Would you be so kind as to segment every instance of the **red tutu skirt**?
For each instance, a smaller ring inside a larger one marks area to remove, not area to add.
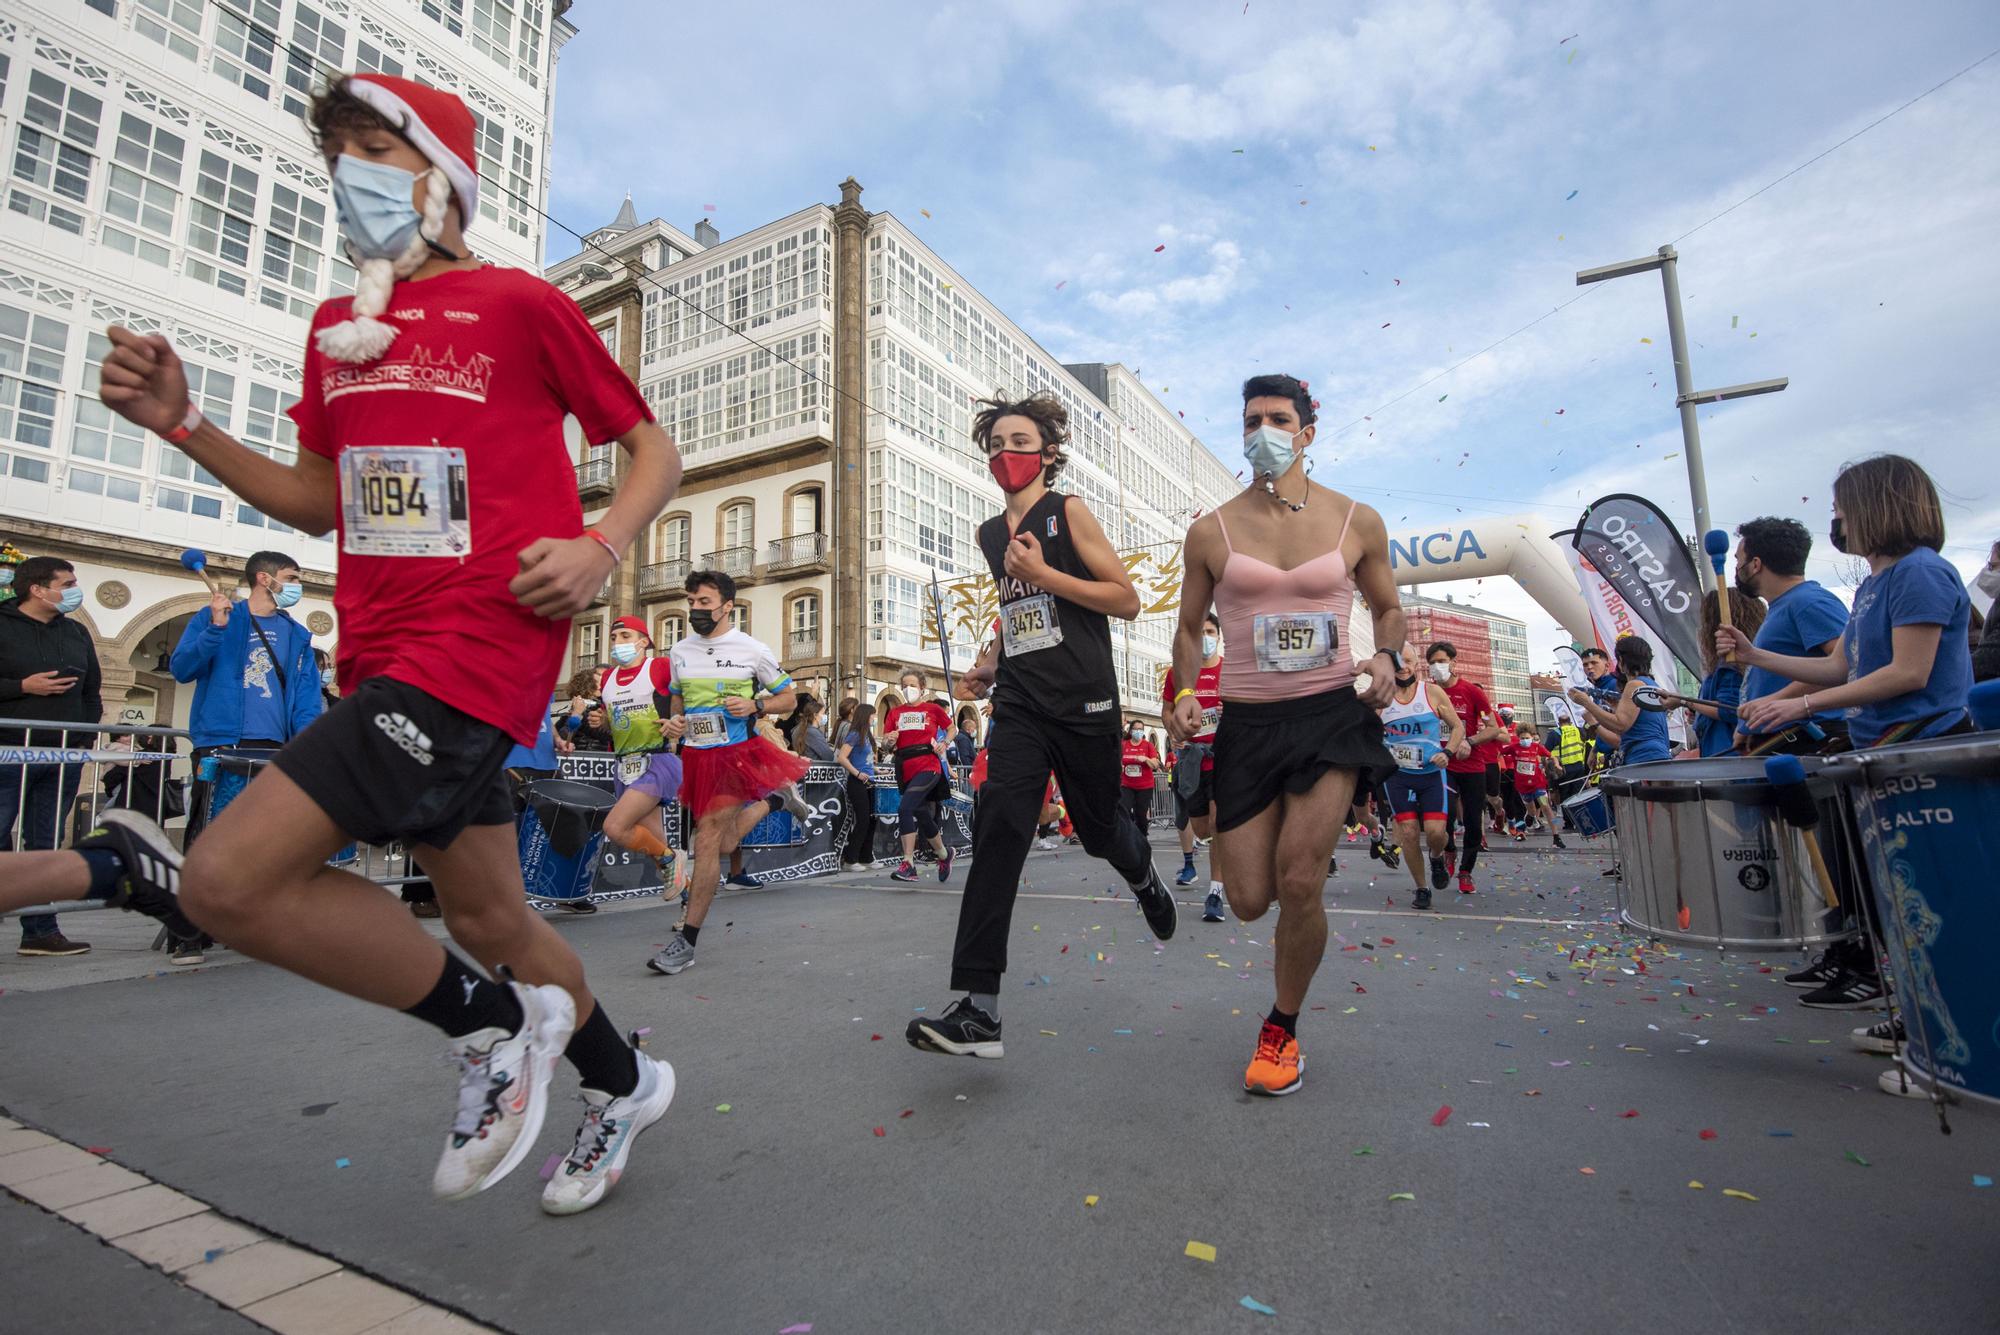
[[[678,800],[698,820],[719,806],[738,806],[763,799],[786,785],[801,781],[810,767],[810,759],[787,752],[759,734],[741,742],[719,747],[684,747],[681,753],[683,776]]]

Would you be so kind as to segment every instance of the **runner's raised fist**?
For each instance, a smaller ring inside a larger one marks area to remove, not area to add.
[[[1041,579],[1050,569],[1043,556],[1037,539],[1030,533],[1023,532],[1016,535],[1007,545],[1004,556],[1004,570],[1010,576],[1038,585]]]
[[[99,398],[108,408],[145,429],[160,435],[179,426],[188,414],[189,398],[186,376],[181,362],[167,338],[158,334],[141,335],[116,324],[106,330],[112,346],[101,364]]]

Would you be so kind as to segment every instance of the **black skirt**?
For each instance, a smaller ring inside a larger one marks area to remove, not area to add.
[[[1270,702],[1226,701],[1214,740],[1214,790],[1216,829],[1229,831],[1254,818],[1283,794],[1304,794],[1332,769],[1357,771],[1356,793],[1365,793],[1396,768],[1383,743],[1383,727],[1378,713],[1361,702],[1352,685],[1313,696]]]

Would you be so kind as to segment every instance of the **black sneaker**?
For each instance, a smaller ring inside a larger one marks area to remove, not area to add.
[[[1880,1021],[1872,1025],[1851,1031],[1851,1041],[1856,1048],[1862,1051],[1894,1056],[1903,1048],[1907,1040],[1903,1022],[1899,1017]]]
[[[1370,857],[1375,860],[1388,862],[1387,850],[1382,839],[1377,837],[1371,840],[1370,849]]]
[[[79,850],[108,850],[118,857],[124,873],[112,895],[106,902],[108,906],[138,912],[162,921],[179,916],[177,897],[182,858],[159,825],[141,814],[125,808],[113,808],[100,812],[92,829],[74,845]]]
[[[1159,875],[1157,869],[1149,864],[1146,884],[1133,890],[1150,929],[1158,940],[1165,941],[1173,938],[1177,925],[1177,907],[1174,899]]]
[[[1387,845],[1384,861],[1392,871],[1401,869],[1402,849],[1393,843]]]
[[[1223,896],[1219,893],[1212,891],[1206,896],[1202,921],[1212,923],[1220,923],[1226,921],[1223,900]]]
[[[1432,856],[1429,860],[1431,888],[1437,890],[1446,889],[1450,879],[1450,869],[1445,859],[1439,856]],[[1428,893],[1422,896],[1427,902]]]
[[[1552,832],[1553,842],[1553,846],[1557,848],[1566,848],[1567,846],[1560,833]]]
[[[170,963],[177,966],[193,966],[205,963],[205,956],[202,938],[197,936],[175,939],[170,945],[168,955]]]
[[[1337,875],[1338,873],[1337,855],[1329,858],[1329,862],[1327,875],[1329,879]]]
[[[1802,996],[1799,1004],[1816,1009],[1864,1009],[1879,1008],[1885,995],[1879,976],[1842,969],[1838,975],[1823,986]]]
[[[1412,904],[1412,908],[1417,911],[1429,911],[1432,907],[1432,890],[1424,888],[1419,888],[1415,892]]]
[[[958,1055],[997,1059],[1003,1056],[1001,1020],[978,1007],[969,996],[963,996],[936,1018],[917,1017],[906,1028],[906,1040],[918,1050],[946,1055]]]
[[[29,957],[72,957],[88,953],[91,949],[90,944],[70,940],[58,932],[22,938],[17,949],[17,955]]]
[[[1846,971],[1831,947],[1818,955],[1803,969],[1786,975],[1783,980],[1788,986],[1810,990],[1822,988]]]

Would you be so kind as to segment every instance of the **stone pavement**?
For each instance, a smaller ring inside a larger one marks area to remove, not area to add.
[[[453,1100],[441,1042],[421,1027],[221,952],[209,968],[174,971],[144,949],[151,925],[119,914],[77,915],[64,925],[99,948],[82,961],[0,960],[0,1114],[0,1243],[11,1264],[6,1330],[469,1330],[471,1321],[513,1332],[1121,1332],[1632,1329],[1704,1330],[1993,1329],[2000,1199],[2000,1114],[1957,1107],[1944,1137],[1930,1108],[1876,1092],[1881,1060],[1852,1050],[1846,1032],[1873,1015],[1805,1011],[1779,977],[1797,961],[1659,949],[1616,929],[1603,856],[1528,845],[1490,852],[1476,897],[1441,892],[1434,915],[1407,911],[1408,883],[1346,844],[1324,900],[1334,935],[1301,1029],[1305,1089],[1286,1100],[1249,1100],[1239,1083],[1270,995],[1270,921],[1205,926],[1187,897],[1179,936],[1157,947],[1106,869],[1074,849],[1031,855],[1003,1001],[1008,1056],[986,1063],[915,1054],[900,1037],[915,1009],[943,1007],[957,886],[896,886],[882,872],[722,897],[690,971],[668,980],[642,968],[671,918],[651,904],[558,920],[614,1016],[678,1066],[681,1093],[605,1207],[568,1221],[539,1214],[535,1170],[565,1147],[576,1106],[566,1068],[543,1140],[520,1173],[472,1202],[433,1203],[427,1179]],[[173,1214],[106,1245],[39,1204],[101,1191],[68,1213],[107,1232]],[[1165,831],[1154,835],[1162,869],[1178,865]]]

